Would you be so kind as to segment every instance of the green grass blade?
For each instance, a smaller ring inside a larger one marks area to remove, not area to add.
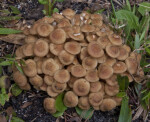
[[[12,34],[21,33],[23,31],[17,30],[16,30],[8,28],[0,28],[0,34]]]

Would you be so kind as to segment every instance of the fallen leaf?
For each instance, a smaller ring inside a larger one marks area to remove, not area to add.
[[[31,105],[33,103],[31,102],[26,102],[20,107],[23,109]]]
[[[6,117],[2,115],[0,115],[0,122],[7,122]]]

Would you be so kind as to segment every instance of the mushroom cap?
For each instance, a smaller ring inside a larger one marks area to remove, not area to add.
[[[117,96],[111,98],[116,101],[116,105],[119,106],[121,105],[122,99],[121,97],[115,97]]]
[[[43,81],[42,77],[41,77],[38,75],[32,77],[30,77],[29,80],[32,85],[39,87],[43,85]]]
[[[97,40],[97,36],[94,34],[88,34],[86,37],[86,38],[88,42],[92,42]]]
[[[56,71],[54,75],[54,79],[58,82],[61,83],[65,83],[69,81],[70,79],[70,74],[67,70],[63,69]]]
[[[85,96],[89,93],[90,87],[90,83],[84,79],[82,78],[77,80],[76,80],[74,84],[73,85],[73,90],[76,95],[81,96]]]
[[[95,69],[91,69],[93,70],[88,70],[86,74],[85,79],[90,82],[95,82],[99,80],[98,73],[99,72]]]
[[[129,80],[129,82],[132,82],[133,80],[132,76],[127,72],[125,72],[119,75],[123,76],[127,76]]]
[[[71,74],[76,77],[84,77],[86,74],[86,69],[84,69],[82,65],[75,65],[71,67]]]
[[[130,53],[131,52],[131,48],[127,45],[124,44],[123,46],[124,50],[125,48],[127,52]]]
[[[115,96],[119,91],[119,86],[117,86],[119,85],[111,86],[107,84],[105,84],[105,93],[110,96]]]
[[[106,83],[111,86],[115,86],[118,85],[117,79],[117,75],[113,74],[109,79],[106,79]]]
[[[99,64],[104,63],[105,63],[107,59],[107,55],[106,57],[105,53],[102,57],[98,58],[97,59],[98,63],[101,63]]]
[[[37,37],[32,35],[29,35],[25,37],[25,43],[33,43],[37,41]]]
[[[64,16],[58,13],[53,13],[52,16],[54,19],[55,20],[57,21],[63,19],[64,17]]]
[[[40,20],[44,23],[52,24],[50,23],[54,22],[54,18],[46,16],[44,17]]]
[[[103,23],[104,22],[100,20],[102,19],[92,19],[92,25],[93,25],[97,27],[101,27]]]
[[[106,98],[105,100],[104,98],[100,106],[100,110],[103,111],[109,111],[115,108],[117,104],[116,105],[116,101],[110,98]]]
[[[125,63],[120,61],[116,62],[113,66],[113,69],[114,73],[118,73],[116,74],[120,73],[120,74],[125,72],[127,69],[127,67]]]
[[[70,80],[67,82],[69,87],[72,88],[73,88],[73,85],[78,78],[73,76],[71,76]]]
[[[37,28],[37,32],[40,36],[45,37],[49,36],[49,35],[54,29],[54,27],[49,24],[45,23],[41,23]]]
[[[19,89],[26,90],[28,90],[26,91],[31,90],[31,87],[29,83],[27,83],[23,86],[18,86],[21,88]]]
[[[85,33],[90,32],[94,32],[95,31],[95,27],[93,25],[85,24],[81,26],[81,31],[83,32],[87,32]]]
[[[81,15],[78,14],[74,15],[74,16],[71,21],[71,24],[74,25],[80,25],[81,21],[80,16]]]
[[[90,105],[88,97],[84,96],[86,97],[81,97],[79,98],[78,107],[82,109],[82,110],[86,110],[90,109]]]
[[[66,42],[64,46],[64,49],[68,52],[73,55],[76,55],[80,53],[81,49],[81,47],[79,43],[74,41],[68,41],[70,42]]]
[[[25,75],[18,71],[15,71],[13,74],[13,78],[16,83],[21,87],[21,86],[25,86],[27,83],[27,79]]]
[[[66,83],[53,82],[52,85],[52,90],[57,93],[61,93],[62,92],[66,89],[67,85]]]
[[[108,36],[108,37],[110,41],[113,45],[122,45],[122,40],[120,36],[115,34],[112,34]]]
[[[44,101],[44,107],[46,111],[52,114],[56,112],[55,103],[55,99],[51,98],[45,98]]]
[[[129,52],[122,46],[119,47],[119,52],[120,52],[118,57],[116,58],[119,60],[124,60],[129,56]]]
[[[66,34],[64,30],[59,28],[57,29],[56,29],[52,32],[50,34],[50,39],[52,43],[57,44],[61,44],[65,42],[66,40]]]
[[[54,92],[52,88],[52,86],[48,86],[47,89],[47,94],[52,97],[56,97],[58,94],[59,93]]]
[[[49,86],[51,86],[53,84],[54,80],[54,78],[52,76],[46,75],[44,77],[44,83]]]
[[[66,18],[70,19],[75,15],[75,11],[71,9],[68,8],[68,9],[63,10],[62,13]]]
[[[73,91],[69,91],[67,92],[66,92],[64,96],[64,100],[62,101],[64,101],[64,105],[68,107],[73,107],[77,106],[78,102],[78,97]]]
[[[39,57],[43,57],[47,55],[49,51],[49,47],[47,42],[42,39],[38,39],[35,43],[34,45],[34,49],[32,50],[34,50],[34,54]]]
[[[112,67],[116,62],[116,59],[112,58],[111,58],[107,56],[106,61],[103,63]]]
[[[30,34],[29,28],[27,27],[26,26],[23,30],[23,34],[27,36]]]
[[[68,65],[72,63],[74,59],[74,55],[71,54],[64,50],[63,50],[59,53],[58,57],[61,63],[65,65]]]
[[[87,52],[87,47],[82,47],[80,54],[80,58],[82,61],[85,57],[89,57],[88,50]]]
[[[108,35],[107,34],[108,29],[105,27],[101,27],[100,30],[96,31],[96,35],[100,37],[104,37]]]
[[[99,78],[103,79],[107,79],[111,77],[113,74],[113,68],[111,66],[103,64],[101,64],[98,68],[98,72]]]
[[[113,58],[117,58],[119,56],[120,52],[119,51],[119,47],[115,45],[107,45],[106,48],[106,52],[109,56]]]
[[[37,72],[38,74],[42,74],[43,72],[42,71],[42,67],[43,61],[44,60],[40,59],[36,61]]]
[[[82,66],[87,70],[95,69],[97,65],[97,60],[93,58],[89,57],[85,57],[82,61]]]
[[[89,101],[92,106],[98,106],[102,103],[103,99],[103,94],[101,92],[98,92],[94,93],[90,93],[89,96]]]
[[[99,37],[97,40],[97,41],[101,47],[101,48],[105,49],[108,44],[110,43],[109,39],[105,36],[103,37]]]
[[[43,82],[42,86],[38,87],[40,88],[40,90],[44,91],[48,91],[47,90],[48,85],[44,83]]]
[[[43,61],[42,68],[43,73],[47,75],[53,76],[56,71],[59,70],[59,66],[52,58],[48,58],[50,59],[45,59],[47,60]]]
[[[72,32],[68,33],[69,37],[73,39],[74,40],[79,41],[83,41],[84,39],[84,37],[83,33],[79,32],[81,33],[70,33]]]
[[[37,33],[37,27],[39,26],[39,22],[35,22],[31,28],[29,30],[31,35],[36,35]]]
[[[101,81],[100,80],[101,86],[101,88],[99,92],[103,94],[104,96],[105,94],[105,83]]]
[[[63,44],[58,44],[60,45],[56,44],[50,43],[50,52],[55,55],[58,56],[61,51],[63,50],[64,46]]]
[[[88,54],[92,57],[97,58],[102,57],[104,54],[104,52],[99,43],[95,42],[90,42],[92,43],[89,43],[87,50],[88,50]]]
[[[103,18],[101,14],[91,14],[90,18],[93,19],[98,19],[103,20]]]
[[[86,11],[84,11],[80,14],[80,18],[81,20],[86,19],[86,20],[90,18],[91,14]]]
[[[71,27],[71,24],[69,20],[65,18],[64,18],[60,20],[57,25],[58,28],[69,27]]]
[[[23,54],[26,56],[33,56],[33,49],[34,43],[27,43],[29,44],[25,44],[22,49]]]
[[[23,53],[23,47],[25,46],[20,46],[22,47],[18,47],[15,52],[16,57],[21,58],[25,57],[25,55]]]
[[[35,61],[31,59],[27,59],[25,62],[25,66],[23,66],[23,71],[26,76],[31,77],[35,76],[37,74],[37,70]]]
[[[95,93],[95,92],[99,92],[101,90],[102,86],[100,82],[98,81],[96,82],[91,82],[90,85],[90,92]]]

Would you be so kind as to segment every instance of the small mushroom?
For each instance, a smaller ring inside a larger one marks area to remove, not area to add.
[[[44,91],[48,91],[47,90],[48,85],[44,83],[39,87],[40,89],[40,90]]]
[[[127,76],[129,80],[129,82],[132,82],[133,80],[132,76],[127,72],[125,72],[119,75],[123,76]]]
[[[87,47],[83,47],[81,50],[80,54],[80,58],[82,61],[85,57],[89,57],[88,50],[87,52]]]
[[[93,34],[88,34],[86,37],[86,38],[88,42],[92,42],[97,40],[97,36]]]
[[[93,25],[97,27],[101,27],[103,23],[104,22],[100,20],[102,19],[92,19],[92,25]]]
[[[35,22],[31,28],[29,30],[31,35],[36,35],[37,33],[37,27],[39,26],[39,22]]]
[[[20,88],[20,89],[24,90],[28,90],[26,91],[31,90],[31,87],[29,83],[25,83],[27,84],[23,86],[19,86]]]
[[[91,14],[86,11],[84,11],[80,14],[80,18],[83,22],[83,19],[87,19],[85,20],[89,19]]]
[[[29,80],[31,84],[38,87],[42,86],[43,82],[42,76],[41,78],[39,75],[35,75],[37,76],[30,77]]]
[[[46,75],[44,77],[44,83],[49,86],[51,86],[53,84],[54,80],[54,78],[52,76]]]
[[[122,40],[120,36],[115,34],[112,34],[108,36],[108,37],[110,41],[113,45],[121,45],[122,44]]]
[[[117,75],[113,74],[109,79],[106,79],[106,83],[111,86],[115,86],[118,85],[117,79]]]
[[[55,55],[58,56],[61,51],[63,50],[64,46],[63,44],[58,44],[60,45],[56,44],[50,43],[50,52]]]
[[[119,106],[121,105],[122,99],[121,97],[115,97],[117,96],[111,98],[116,101],[116,105]]]
[[[68,9],[63,10],[62,13],[65,17],[71,20],[75,14],[75,10],[74,12],[73,10],[68,8]]]
[[[125,72],[127,69],[127,67],[125,63],[120,61],[119,61],[115,63],[112,68],[113,68],[114,73],[118,73],[116,74],[120,73],[120,74]]]
[[[67,85],[66,83],[53,82],[52,85],[52,90],[57,93],[61,93],[62,92],[66,89]]]
[[[95,93],[95,92],[99,92],[102,87],[101,83],[98,81],[96,82],[91,82],[90,85],[90,92]]]
[[[95,27],[93,25],[85,24],[82,26],[81,27],[81,31],[86,33],[89,32],[94,32],[95,31]]]
[[[105,49],[108,44],[110,43],[109,39],[105,36],[103,37],[99,37],[97,40],[97,41],[101,47],[101,48]]]
[[[56,97],[58,94],[59,93],[54,92],[52,88],[52,86],[48,86],[47,89],[47,94],[52,97]]]
[[[116,59],[112,58],[107,56],[106,61],[103,63],[112,67],[116,62]]]
[[[84,77],[86,74],[86,69],[82,68],[84,67],[80,65],[75,65],[71,67],[71,74],[76,77]]]
[[[58,28],[71,27],[71,24],[69,20],[65,18],[64,18],[60,20],[57,25]]]
[[[71,24],[74,25],[78,25],[79,26],[81,22],[80,16],[81,15],[78,14],[74,15],[74,16],[71,20]]]
[[[101,88],[99,92],[103,94],[104,97],[105,93],[105,83],[101,81],[100,80],[101,86]]]
[[[28,35],[27,37],[26,35],[25,42],[26,43],[33,43],[37,41],[37,37],[32,35]]]
[[[104,54],[102,57],[98,58],[97,59],[98,63],[105,63],[107,59],[107,56]]]
[[[27,36],[30,34],[29,28],[27,27],[26,26],[23,30],[23,34]]]
[[[90,109],[90,105],[88,97],[81,97],[79,98],[78,107],[81,108],[82,110],[86,110]]]
[[[74,40],[79,41],[83,41],[84,39],[84,37],[83,33],[79,32],[81,33],[70,33],[72,32],[68,33],[69,37],[73,39]]]
[[[42,70],[43,59],[40,59],[36,61],[37,72],[38,74],[42,74],[43,73]]]
[[[119,86],[117,86],[119,85],[111,86],[107,84],[105,84],[105,93],[110,96],[115,96],[119,91]]]
[[[33,49],[34,43],[27,43],[29,44],[25,44],[22,49],[22,51],[25,56],[33,56],[34,52],[33,54]]]
[[[53,12],[52,18],[53,16],[54,20],[58,22],[59,21],[64,18],[64,16],[60,14],[55,12],[54,14]]]
[[[95,69],[91,69],[93,70],[88,70],[86,74],[85,79],[90,82],[95,82],[99,80],[98,73],[99,72]]]
[[[95,69],[97,65],[97,60],[93,58],[89,57],[85,57],[82,61],[82,66],[87,70]]]
[[[25,46],[20,46],[22,47],[18,47],[15,53],[16,57],[21,58],[25,57],[25,55],[23,53],[23,47]]]
[[[70,80],[67,82],[70,88],[73,88],[73,85],[78,78],[73,76],[71,76]]]
[[[120,52],[119,51],[119,47],[115,45],[107,45],[106,48],[106,52],[109,56],[113,58],[117,58],[119,56]]]
[[[116,58],[119,60],[125,60],[129,55],[128,51],[122,46],[120,47],[119,48],[119,52],[120,52],[118,57]]]
[[[50,23],[54,22],[54,18],[46,16],[44,17],[40,20],[44,23],[52,24]]]
[[[103,20],[103,18],[101,14],[91,14],[91,19],[98,19]]]

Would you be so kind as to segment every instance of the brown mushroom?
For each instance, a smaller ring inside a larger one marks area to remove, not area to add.
[[[117,96],[111,98],[116,101],[116,105],[119,106],[121,105],[122,99],[121,97],[115,97]]]
[[[52,24],[50,23],[54,22],[54,18],[46,16],[44,17],[40,20],[44,23]]]
[[[33,49],[34,43],[27,43],[29,44],[25,44],[22,49],[23,54],[26,56],[33,56]]]
[[[37,76],[30,77],[29,80],[31,84],[38,87],[42,86],[43,82],[42,76],[41,78],[39,75],[35,75]]]
[[[36,61],[37,72],[38,74],[42,74],[43,73],[42,70],[43,59],[40,58],[40,59]]]
[[[94,32],[95,31],[95,27],[93,25],[85,24],[82,26],[81,27],[81,31],[86,33],[89,32]]]
[[[97,60],[93,58],[89,57],[85,57],[82,62],[82,66],[87,70],[95,69],[97,65]]]
[[[103,63],[112,67],[116,62],[116,59],[112,58],[107,56],[106,61]]]
[[[106,57],[105,53],[102,57],[98,58],[97,59],[98,63],[101,63],[99,64],[104,63],[105,63],[107,59],[107,55]]]
[[[27,37],[26,35],[25,42],[26,43],[33,43],[37,41],[37,37],[32,35],[28,35]]]
[[[119,85],[111,86],[107,84],[105,84],[105,93],[110,96],[115,96],[119,91],[119,86],[117,86]]]
[[[88,70],[86,74],[85,79],[90,82],[95,82],[99,80],[98,73],[99,72],[95,69],[91,69],[93,70]]]
[[[52,97],[56,97],[58,94],[59,93],[54,92],[52,88],[52,86],[48,86],[47,89],[47,94]]]
[[[90,93],[89,96],[89,101],[92,106],[98,106],[102,103],[103,99],[103,94],[101,92],[98,92],[94,93]]]
[[[100,20],[102,19],[92,19],[92,25],[93,25],[97,27],[101,27],[103,23],[104,22]]]
[[[22,47],[18,47],[15,53],[15,54],[17,58],[22,58],[26,56],[23,54],[23,47],[25,46],[20,46]]]
[[[73,88],[73,85],[78,78],[73,76],[71,76],[70,80],[67,82],[70,88]]]
[[[88,34],[86,37],[86,38],[88,42],[92,42],[97,40],[97,36],[94,34]]]
[[[101,48],[105,49],[108,44],[110,43],[109,39],[105,36],[103,37],[99,37],[97,40],[97,41],[101,47]]]
[[[29,28],[27,27],[26,26],[23,30],[23,34],[27,36],[30,34]]]
[[[127,67],[125,63],[120,61],[119,61],[115,63],[112,68],[113,68],[114,73],[118,73],[116,74],[120,73],[120,74],[125,72],[127,69]]]
[[[52,76],[46,75],[44,77],[44,83],[49,86],[53,84],[54,80],[54,78]]]
[[[44,83],[39,87],[40,89],[40,90],[44,91],[48,91],[47,90],[48,85]]]
[[[116,58],[119,60],[124,60],[129,56],[129,52],[122,46],[120,47],[119,48],[119,52],[120,52],[118,57]]]
[[[106,52],[109,56],[113,58],[117,58],[119,56],[120,52],[119,51],[119,47],[115,45],[107,45],[106,48]]]
[[[105,83],[101,81],[99,81],[101,84],[101,88],[99,92],[103,94],[104,97],[105,93]]]
[[[78,14],[74,15],[74,16],[71,20],[71,24],[74,25],[80,25],[81,21],[80,16],[81,15]]]
[[[86,74],[86,69],[82,68],[84,67],[80,65],[75,65],[71,67],[71,74],[76,77],[84,77]]]
[[[87,52],[87,47],[83,47],[81,50],[80,54],[80,58],[82,61],[85,57],[89,57],[88,50]]]
[[[50,52],[55,55],[58,56],[59,54],[63,49],[64,45],[62,44],[58,44],[60,45],[56,44],[50,43]]]
[[[80,18],[83,22],[83,19],[87,19],[85,20],[89,19],[91,14],[86,11],[84,11],[80,14]]]
[[[79,41],[83,41],[84,39],[84,37],[83,33],[79,32],[81,33],[70,33],[72,32],[68,33],[69,37],[73,39],[74,40]]]
[[[99,92],[101,90],[102,86],[100,82],[98,81],[96,82],[91,82],[90,85],[90,92],[94,92],[92,93]]]
[[[60,14],[55,12],[56,13],[53,13],[52,17],[53,17],[56,22],[57,22],[64,18],[64,16]]]
[[[20,88],[20,89],[24,90],[28,90],[26,91],[31,90],[31,87],[29,83],[25,83],[27,84],[23,86],[19,86]]]
[[[90,105],[88,97],[81,97],[79,98],[78,107],[81,108],[82,110],[86,110],[90,109]]]
[[[101,14],[91,14],[91,19],[98,19],[103,20],[103,18]]]
[[[69,20],[65,18],[64,18],[60,20],[57,25],[58,28],[71,27],[71,24]]]
[[[132,82],[133,80],[132,76],[127,72],[125,72],[119,75],[123,76],[127,76],[129,80],[129,82]]]
[[[52,90],[57,93],[61,93],[62,92],[66,89],[67,85],[66,83],[53,82],[52,85]]]
[[[31,35],[36,35],[37,33],[37,27],[39,26],[39,22],[35,22],[31,28],[29,30]]]
[[[108,36],[108,37],[110,41],[113,45],[121,45],[122,44],[122,40],[120,36],[115,34],[112,34]]]
[[[75,10],[74,12],[73,10],[68,8],[68,9],[63,10],[62,13],[65,17],[71,20],[75,14]]]
[[[111,86],[115,86],[118,85],[117,79],[117,75],[113,74],[109,79],[106,79],[106,83]]]

